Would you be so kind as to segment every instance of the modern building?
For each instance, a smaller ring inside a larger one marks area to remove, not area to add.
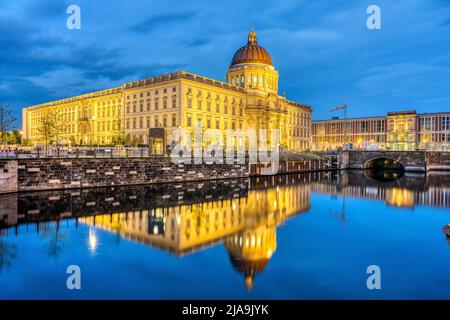
[[[175,128],[193,128],[201,124],[202,129],[219,129],[224,137],[227,129],[254,129],[258,132],[262,129],[278,129],[280,146],[292,150],[305,150],[310,148],[311,134],[311,107],[289,100],[283,95],[278,95],[278,73],[267,50],[258,44],[256,34],[252,29],[248,35],[247,44],[237,50],[233,57],[224,82],[182,71],[166,74],[124,84],[120,87],[29,107],[23,110],[23,129],[25,137],[36,143],[45,141],[42,131],[42,124],[50,111],[55,111],[64,123],[64,127],[57,139],[59,143],[81,145],[109,145],[118,143],[122,134],[130,143],[150,145],[154,153],[162,153]],[[162,129],[163,137],[154,139],[151,133],[154,128]]]
[[[361,118],[337,119],[313,121],[312,128],[312,150],[333,150],[345,147],[359,149],[379,149],[401,151],[424,150],[450,150],[450,112],[432,113],[417,114],[415,110],[410,111],[390,112],[385,116]]]

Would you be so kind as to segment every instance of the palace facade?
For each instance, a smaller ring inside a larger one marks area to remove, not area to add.
[[[375,117],[313,121],[312,128],[312,149],[317,151],[324,150],[333,150],[345,147],[359,149],[379,149],[399,151],[427,150],[446,151],[450,150],[450,112],[432,113],[417,114],[415,110],[410,111],[394,112],[390,112],[385,116]]]
[[[127,83],[119,87],[24,108],[22,116],[24,137],[36,143],[44,143],[45,138],[42,127],[48,114],[54,113],[63,124],[53,142],[74,145],[109,145],[120,144],[124,137],[129,143],[149,145],[155,153],[164,153],[166,149],[166,141],[170,141],[172,132],[179,127],[190,129],[201,125],[202,129],[219,129],[224,137],[227,129],[254,129],[258,132],[262,129],[279,129],[279,146],[292,150],[305,150],[310,148],[311,128],[311,107],[289,100],[278,94],[278,73],[267,50],[258,44],[256,34],[252,29],[248,35],[247,43],[234,54],[224,82],[183,71],[176,72]],[[160,133],[153,137],[154,132]]]

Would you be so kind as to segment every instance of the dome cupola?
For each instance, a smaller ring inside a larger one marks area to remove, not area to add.
[[[248,41],[246,45],[237,50],[232,59],[230,67],[232,67],[241,64],[263,64],[273,66],[272,59],[268,51],[257,43],[257,37],[256,32],[252,28],[248,35]]]
[[[268,93],[277,94],[278,90],[278,73],[273,66],[272,59],[267,50],[258,44],[256,33],[252,26],[247,38],[247,44],[237,50],[232,59],[226,78],[228,83],[247,89],[264,91]]]

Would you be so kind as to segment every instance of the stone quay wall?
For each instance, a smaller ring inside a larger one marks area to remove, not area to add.
[[[427,171],[434,170],[450,170],[450,152],[426,152],[425,155],[425,160],[427,168]]]
[[[17,160],[17,178],[19,191],[26,191],[60,189],[112,186],[147,184],[188,181],[195,181],[245,177],[249,177],[248,166],[241,164],[208,165],[204,164],[179,164],[172,162],[170,158],[156,157],[152,158],[80,159],[47,159]]]
[[[247,178],[251,176],[271,175],[286,173],[330,170],[328,161],[297,161],[281,162],[277,172],[261,172],[261,168],[266,164],[212,164],[190,164],[176,163],[166,157],[152,157],[148,158],[52,158],[30,159],[0,160],[0,194],[22,191],[31,191],[116,186],[170,183],[238,178]]]
[[[375,151],[354,150],[341,152],[338,156],[340,169],[369,169],[372,160],[386,158],[397,161],[403,165],[406,171],[417,172],[423,172],[437,170],[450,170],[450,152],[440,151]]]
[[[18,167],[17,161],[5,160],[0,160],[0,194],[3,193],[18,192],[18,181],[17,177]]]

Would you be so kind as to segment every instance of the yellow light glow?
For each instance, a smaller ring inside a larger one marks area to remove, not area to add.
[[[98,244],[98,240],[94,229],[92,228],[89,229],[88,247],[91,252],[94,253],[96,252]]]

